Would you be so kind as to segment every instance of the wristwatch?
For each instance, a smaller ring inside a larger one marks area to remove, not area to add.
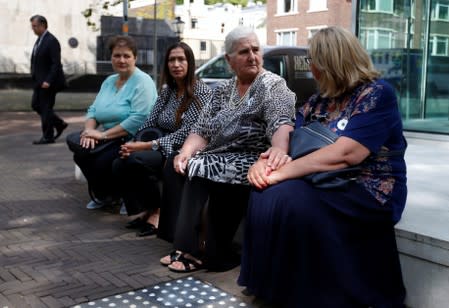
[[[151,148],[154,152],[155,151],[159,150],[159,141],[157,140],[153,140],[151,143]]]

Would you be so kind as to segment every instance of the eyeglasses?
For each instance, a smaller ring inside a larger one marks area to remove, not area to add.
[[[306,63],[309,65],[312,63],[312,58],[310,57],[306,57],[304,58]]]

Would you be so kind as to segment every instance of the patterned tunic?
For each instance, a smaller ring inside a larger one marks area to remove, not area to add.
[[[361,165],[363,170],[357,181],[382,204],[394,197],[398,206],[397,213],[401,212],[405,202],[405,195],[393,195],[394,190],[399,191],[406,191],[406,167],[403,155],[391,157],[379,157],[375,155],[380,151],[403,150],[407,147],[402,132],[402,124],[395,93],[391,86],[383,80],[379,80],[359,86],[351,94],[331,99],[313,95],[301,109],[297,117],[296,125],[302,125],[303,119],[308,117],[312,111],[315,116],[323,116],[327,119],[324,123],[339,135],[348,137],[360,143],[370,150],[371,154]]]
[[[268,148],[273,134],[280,126],[285,124],[294,126],[294,116],[295,94],[289,90],[284,79],[266,70],[254,80],[246,95],[239,97],[235,90],[236,77],[223,83],[216,88],[209,104],[205,106],[197,123],[192,127],[192,132],[198,134],[208,141],[206,148],[191,158],[188,165],[188,173],[189,177],[199,176],[216,182],[249,185],[246,177],[249,168],[257,159],[259,154]]]
[[[198,101],[193,100],[182,116],[180,127],[176,126],[176,112],[183,100],[184,96],[177,98],[177,90],[167,86],[163,88],[157,100],[153,110],[148,117],[139,130],[149,127],[156,127],[170,133],[159,139],[160,149],[163,155],[168,156],[181,147],[189,133],[192,126],[197,120],[200,114],[202,107],[206,105],[210,100],[212,96],[212,91],[202,80],[197,80],[194,86],[193,95]]]

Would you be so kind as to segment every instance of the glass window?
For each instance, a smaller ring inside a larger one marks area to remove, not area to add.
[[[432,20],[441,20],[448,21],[449,19],[449,2],[445,1],[437,1],[439,2],[434,2],[432,3],[431,16]],[[442,2],[446,2],[447,3],[442,3]]]
[[[206,67],[198,74],[200,78],[210,78],[227,79],[231,78],[233,74],[228,65],[224,57],[219,57],[216,61],[211,63]]]
[[[286,31],[282,32],[278,32],[276,35],[276,43],[277,45],[290,46],[296,46],[296,31]]]
[[[361,3],[361,9],[365,11],[380,12],[394,13],[393,12],[393,0],[363,0],[359,3]]]
[[[276,74],[285,78],[286,76],[285,63],[284,56],[270,56],[272,55],[264,57],[264,68]]]
[[[429,41],[429,49],[431,53],[431,55],[441,55],[445,56],[449,55],[448,50],[448,45],[449,39],[448,37],[436,36],[431,36],[430,40]]]
[[[277,0],[277,13],[280,14],[284,14],[297,12],[297,3],[296,5],[297,0]]]
[[[361,29],[360,38],[361,41],[367,49],[388,48],[394,47],[394,38],[393,34],[394,34],[392,30],[376,29]]]
[[[197,27],[198,19],[196,18],[192,18],[191,21],[191,29],[196,29]]]
[[[381,75],[387,81],[395,88],[405,130],[442,133],[449,134],[449,82],[449,18],[449,0],[414,1],[360,0],[357,19],[359,24],[358,37],[364,47],[368,50],[374,65]],[[384,14],[394,11],[389,17]]]
[[[309,11],[318,11],[327,10],[327,0],[309,0]]]

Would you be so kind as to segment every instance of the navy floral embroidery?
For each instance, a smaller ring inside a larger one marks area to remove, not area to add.
[[[329,128],[338,134],[342,133],[337,127],[339,122],[343,119],[351,121],[351,117],[362,113],[366,113],[376,108],[383,90],[383,85],[376,82],[361,85],[350,94],[341,96],[336,98],[323,98],[316,94],[310,98],[308,102],[299,110],[305,119],[310,118],[311,114],[315,117],[325,117],[323,124],[328,125]],[[385,204],[392,196],[394,186],[396,181],[393,175],[392,157],[379,157],[372,155],[362,163],[362,171],[356,181],[364,186],[368,192],[376,198],[381,204]],[[382,151],[388,151],[387,147],[383,146]]]

